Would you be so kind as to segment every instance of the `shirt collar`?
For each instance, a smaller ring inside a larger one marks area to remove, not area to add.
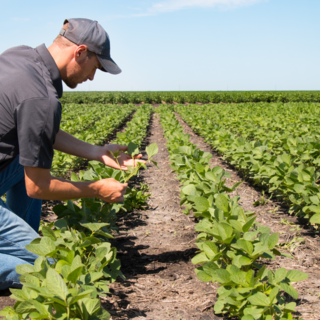
[[[36,50],[42,59],[44,63],[48,69],[50,73],[53,84],[58,94],[59,100],[62,96],[63,92],[62,82],[60,72],[53,58],[48,50],[45,45],[46,44],[43,44],[37,47],[36,46]]]

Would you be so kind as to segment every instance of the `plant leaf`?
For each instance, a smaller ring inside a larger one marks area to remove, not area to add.
[[[284,268],[279,268],[281,269],[277,269],[274,274],[275,274],[275,282],[278,283],[285,279],[287,275],[287,270]]]
[[[230,274],[227,270],[223,269],[217,269],[216,272],[217,277],[217,281],[222,284],[224,284],[230,282]]]
[[[209,203],[207,199],[203,197],[196,197],[194,200],[195,206],[197,211],[199,212],[203,212],[208,210],[209,208]]]
[[[295,282],[302,281],[308,279],[308,274],[298,270],[291,270],[287,272],[287,277],[291,282]]]
[[[153,143],[151,144],[146,147],[146,151],[148,155],[148,157],[149,159],[156,155],[158,152],[158,148],[157,143]]]
[[[64,281],[60,275],[53,269],[49,268],[49,269],[46,276],[47,287],[50,293],[57,296],[63,300],[64,301],[66,301],[66,298],[68,294],[68,289]]]
[[[33,300],[29,299],[31,300],[21,301],[23,302],[19,303],[15,309],[16,312],[22,314],[29,313],[36,310],[36,309],[33,303]]]
[[[320,224],[320,213],[318,213],[314,215],[310,218],[310,223],[319,224]]]
[[[246,272],[240,271],[239,272],[233,273],[230,278],[231,280],[232,281],[237,284],[244,287],[248,287],[249,285],[247,281],[246,280]]]
[[[228,212],[229,210],[229,202],[227,196],[226,196],[223,194],[218,194],[215,200],[215,203],[216,207],[224,212]]]
[[[278,233],[274,233],[270,235],[268,241],[268,247],[270,250],[274,248],[278,242],[279,238],[279,234]]]
[[[251,304],[255,306],[261,306],[266,307],[270,305],[270,301],[268,297],[263,293],[261,292],[257,292],[257,293],[249,297],[248,299]]]
[[[296,289],[295,289],[290,285],[286,284],[288,283],[282,282],[280,283],[280,287],[294,299],[298,299],[299,295]]]
[[[107,226],[110,224],[108,223],[80,223],[80,225],[92,231],[93,232],[100,230],[102,227]]]
[[[136,154],[137,155],[140,153],[138,145],[132,142],[131,141],[128,145],[128,149],[127,150],[130,156],[131,155],[133,158]]]

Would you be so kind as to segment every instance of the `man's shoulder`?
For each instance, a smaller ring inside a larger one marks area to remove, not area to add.
[[[49,93],[48,88],[50,86],[50,74],[45,65],[39,56],[39,55],[35,49],[27,46],[19,46],[8,49],[0,56],[0,68],[2,71],[0,75],[0,82],[2,88],[7,87],[9,91],[13,91],[11,94],[15,96],[17,103],[27,99],[48,97]],[[0,88],[0,95],[2,90]]]
[[[4,51],[1,55],[11,53],[20,53],[28,51],[31,51],[35,49],[29,46],[23,45],[21,45],[19,46],[12,47]]]
[[[0,56],[0,62],[3,61],[14,61],[18,59],[19,60],[26,60],[30,62],[34,61],[36,58],[36,53],[34,49],[34,48],[28,46],[22,45],[10,48],[3,52]]]

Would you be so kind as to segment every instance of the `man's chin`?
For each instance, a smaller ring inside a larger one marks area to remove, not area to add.
[[[79,83],[73,83],[64,81],[67,86],[72,89],[76,88],[78,84]]]

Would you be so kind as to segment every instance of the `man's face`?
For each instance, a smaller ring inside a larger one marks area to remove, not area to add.
[[[68,69],[67,76],[64,82],[70,88],[76,88],[78,84],[82,83],[88,80],[93,80],[97,69],[101,69],[102,67],[100,63],[95,54],[91,54],[89,57],[87,52],[82,52],[75,61],[71,65]]]

